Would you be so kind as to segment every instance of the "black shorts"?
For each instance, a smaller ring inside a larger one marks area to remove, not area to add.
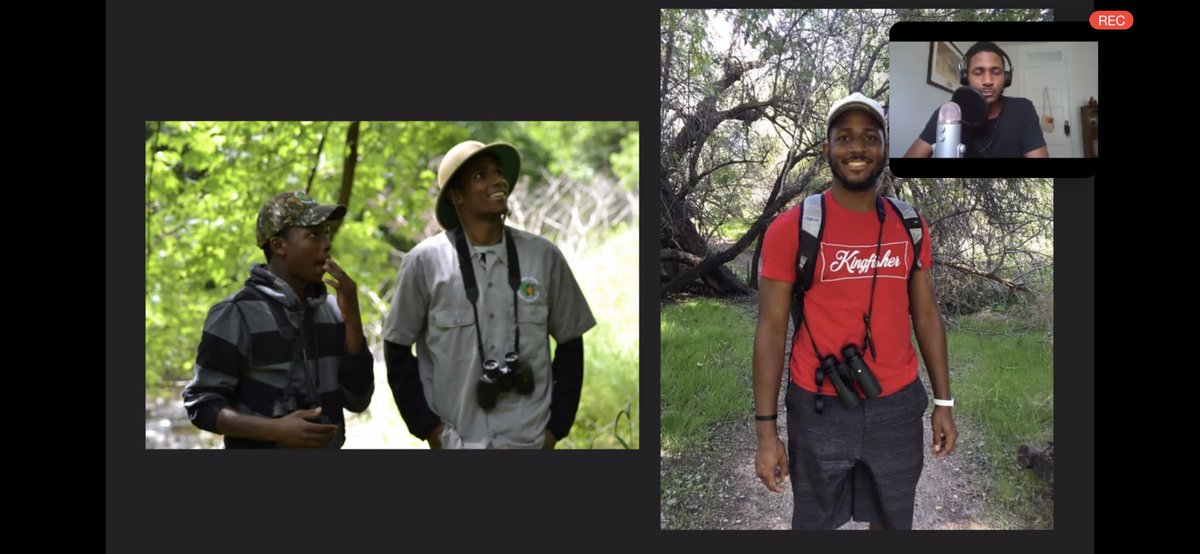
[[[793,530],[836,529],[852,518],[856,521],[881,523],[888,529],[911,529],[916,487],[922,470],[924,455],[923,415],[928,406],[928,396],[919,378],[893,394],[873,400],[861,400],[858,408],[846,409],[835,396],[825,396],[823,414],[815,414],[814,394],[789,383],[786,395],[789,467],[794,497]]]

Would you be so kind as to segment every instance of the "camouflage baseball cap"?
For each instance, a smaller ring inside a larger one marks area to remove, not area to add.
[[[261,207],[257,220],[256,235],[257,244],[261,247],[266,244],[273,236],[290,226],[313,226],[329,221],[342,219],[346,213],[346,207],[341,205],[321,205],[301,191],[292,191],[276,195]]]

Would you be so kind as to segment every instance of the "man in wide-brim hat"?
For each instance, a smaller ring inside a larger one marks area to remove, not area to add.
[[[546,239],[505,225],[509,197],[520,175],[521,156],[512,145],[501,142],[486,144],[471,140],[450,148],[439,165],[435,216],[445,231],[421,242],[403,258],[397,279],[398,285],[383,331],[389,382],[398,407],[411,433],[429,443],[431,448],[552,448],[569,433],[579,403],[583,373],[583,334],[596,324],[589,307],[561,251]],[[558,343],[552,359],[550,351],[550,336]]]

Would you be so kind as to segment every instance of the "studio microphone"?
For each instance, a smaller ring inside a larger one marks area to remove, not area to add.
[[[934,145],[934,158],[962,158],[965,148],[962,142],[962,111],[958,103],[952,102],[945,102],[939,109],[936,131],[936,141]]]

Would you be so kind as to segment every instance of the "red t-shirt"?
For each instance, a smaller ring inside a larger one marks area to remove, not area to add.
[[[814,270],[813,284],[804,297],[804,323],[794,338],[790,366],[791,380],[805,390],[816,392],[815,369],[819,364],[809,337],[810,331],[822,356],[833,354],[842,361],[841,348],[854,343],[879,382],[884,396],[898,391],[916,378],[918,362],[911,338],[908,285],[914,257],[911,239],[899,216],[886,204],[879,268],[871,316],[872,338],[875,343],[877,360],[863,349],[865,326],[863,320],[869,306],[879,224],[876,211],[852,212],[838,205],[829,190],[824,195],[824,230]],[[765,233],[762,256],[761,277],[790,283],[796,280],[796,254],[798,247],[798,219],[800,209],[799,205],[777,217]],[[931,245],[927,225],[921,218],[925,239],[922,243],[921,268],[931,268]],[[821,392],[827,395],[836,395],[827,378]]]

